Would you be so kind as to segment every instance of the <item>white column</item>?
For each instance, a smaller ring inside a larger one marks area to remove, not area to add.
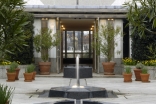
[[[34,22],[33,26],[34,24],[34,35],[38,34],[41,28],[41,19],[35,19]],[[39,52],[40,53],[36,52],[35,48],[34,50],[34,57],[39,58],[41,57],[41,53]]]
[[[123,35],[121,36],[121,33],[124,33],[123,32],[123,20],[121,19],[115,19],[114,22],[114,28],[118,27],[117,26],[121,28],[120,32],[121,31],[121,32],[120,34],[119,32],[119,34],[114,40],[115,43],[116,41],[117,45],[116,47],[115,45],[114,54],[114,58],[123,58]],[[118,54],[119,51],[120,54]]]
[[[51,34],[52,36],[55,32],[56,34],[56,20],[54,19],[49,19],[48,22],[48,28],[52,30],[52,34]],[[56,58],[56,47],[54,47],[50,49],[49,52],[49,58]]]
[[[100,28],[99,29],[101,28],[101,25],[105,25],[103,26],[107,25],[107,20],[105,19],[100,19],[99,24]],[[100,58],[104,58],[106,57],[100,56]]]

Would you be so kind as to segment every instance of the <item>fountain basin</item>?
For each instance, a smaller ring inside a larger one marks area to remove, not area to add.
[[[83,101],[83,103],[80,103],[82,102],[77,100],[76,103],[73,101],[64,101],[53,103],[56,104],[105,104],[103,103],[92,101]]]
[[[92,78],[92,67],[86,66],[79,66],[79,78]],[[68,67],[64,67],[64,70],[63,75],[64,73],[63,77],[66,78],[76,78],[76,67],[74,66],[66,66]]]
[[[105,88],[96,87],[88,86],[77,86],[79,87],[71,86],[65,86],[63,87],[55,87],[50,89],[49,93],[49,97],[60,97],[67,98],[78,99],[93,98],[98,98],[96,97],[101,98],[107,98],[108,96],[107,92]]]

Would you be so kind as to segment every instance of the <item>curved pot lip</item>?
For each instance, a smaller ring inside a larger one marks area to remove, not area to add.
[[[144,73],[140,73],[140,75],[151,75],[149,73],[145,74]]]
[[[132,70],[139,71],[143,71],[140,69],[135,68]]]
[[[122,73],[126,75],[131,75],[133,73]]]
[[[51,62],[39,62],[39,65],[51,65]]]

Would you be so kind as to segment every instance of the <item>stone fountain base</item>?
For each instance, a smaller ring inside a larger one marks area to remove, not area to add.
[[[67,98],[78,99],[93,98],[98,98],[96,97],[101,98],[107,98],[108,96],[107,92],[105,88],[96,87],[86,86],[77,86],[79,87],[75,86],[65,86],[63,87],[55,87],[50,89],[49,93],[49,97],[60,97]]]

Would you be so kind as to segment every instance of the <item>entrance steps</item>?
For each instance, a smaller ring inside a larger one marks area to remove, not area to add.
[[[93,73],[92,76],[93,74],[93,78],[123,78],[123,76],[121,75],[105,75],[102,73],[96,74],[98,73]],[[58,73],[60,74],[56,73],[52,73],[49,75],[41,75],[37,74],[36,77],[55,77],[62,78],[63,77],[63,73]]]

